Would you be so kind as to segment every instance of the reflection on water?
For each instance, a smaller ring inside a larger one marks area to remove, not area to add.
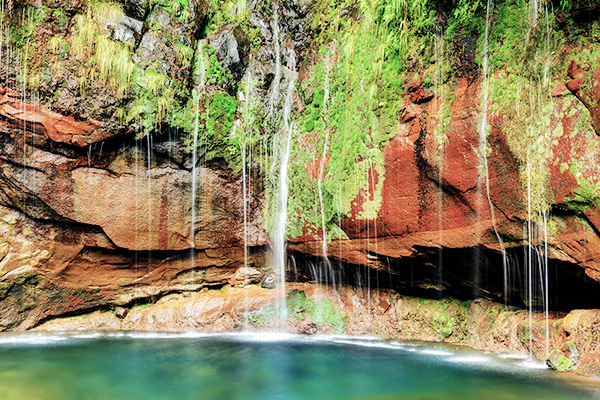
[[[84,334],[52,334],[0,335],[0,391],[2,399],[128,399],[354,399],[382,399],[440,400],[477,399],[520,400],[535,399],[554,400],[600,398],[600,383],[542,369],[543,363],[526,363],[521,357],[479,352],[435,344],[386,342],[370,338],[356,339],[345,337],[316,337],[228,334],[230,335],[138,333],[129,334],[121,333],[105,334],[88,333]]]

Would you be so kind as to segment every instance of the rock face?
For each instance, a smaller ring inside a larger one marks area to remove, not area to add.
[[[210,38],[208,42],[212,47],[216,49],[215,54],[219,61],[220,67],[229,69],[236,80],[240,80],[244,75],[248,59],[249,43],[245,33],[239,25],[229,25],[224,27],[217,33]]]
[[[46,317],[92,308],[109,303],[126,305],[137,299],[155,297],[176,290],[196,290],[208,285],[224,285],[232,278],[237,268],[244,266],[244,248],[243,203],[241,176],[224,167],[197,167],[197,204],[191,205],[192,171],[183,167],[163,152],[166,145],[154,143],[158,151],[128,137],[109,138],[97,122],[79,121],[21,103],[5,88],[2,103],[0,170],[1,257],[0,326],[5,329],[26,329]],[[247,217],[250,222],[246,229],[246,245],[258,248],[268,243],[263,226],[261,193],[254,192]],[[265,264],[263,253],[250,255],[248,263],[262,268]],[[179,148],[180,158],[189,158],[189,154]],[[192,205],[195,209],[196,221],[190,221]]]
[[[440,293],[459,295],[451,287],[461,287],[461,291],[483,291],[493,298],[502,298],[521,306],[530,304],[522,288],[502,288],[508,267],[517,279],[526,280],[523,253],[529,240],[536,247],[544,243],[543,225],[534,224],[537,233],[528,239],[525,226],[528,220],[527,191],[520,184],[519,162],[510,150],[502,131],[503,115],[494,113],[490,117],[491,132],[488,139],[491,150],[488,156],[488,174],[482,173],[479,154],[480,84],[463,78],[456,89],[446,141],[440,153],[435,135],[436,119],[440,102],[431,96],[424,102],[414,98],[415,89],[409,90],[405,100],[412,112],[400,125],[399,131],[385,148],[384,159],[385,173],[380,206],[376,219],[366,220],[354,215],[342,222],[342,228],[350,239],[329,243],[329,259],[356,265],[365,265],[394,274],[399,280],[414,286],[429,287]],[[560,212],[552,231],[547,231],[547,253],[552,271],[562,271],[562,279],[550,283],[550,290],[560,298],[552,307],[574,303],[559,294],[581,284],[590,290],[589,297],[574,301],[581,307],[598,304],[600,261],[600,228],[594,207],[581,212]],[[552,207],[558,210],[578,192],[580,184],[559,164],[585,150],[589,159],[600,160],[600,142],[597,138],[569,133],[574,119],[582,114],[578,112],[568,116],[551,118],[551,130],[559,124],[565,127],[565,134],[553,144],[549,183],[554,194]],[[322,256],[322,241],[291,237],[291,249],[310,258]],[[584,172],[592,182],[600,177],[597,167]],[[557,96],[555,107],[561,109],[566,99]],[[543,307],[542,300],[533,298],[533,307]],[[507,291],[521,292],[511,299],[506,299]],[[355,200],[359,206],[366,199],[361,193]],[[569,263],[584,269],[568,272]],[[412,265],[420,265],[420,271],[415,274]],[[503,264],[502,251],[508,255]],[[593,98],[600,98],[598,91]],[[481,270],[474,274],[473,268]]]

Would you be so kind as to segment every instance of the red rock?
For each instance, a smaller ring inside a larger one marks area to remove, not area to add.
[[[575,92],[579,91],[580,88],[583,80],[583,78],[576,78],[578,79],[574,79],[566,83],[566,86],[568,90],[575,94]]]
[[[81,147],[101,141],[115,135],[102,129],[103,127],[99,121],[92,120],[82,121],[76,121],[73,117],[61,115],[39,107],[32,106],[22,102],[19,98],[18,94],[11,90],[4,88],[0,95],[0,115],[10,122],[13,126],[20,127],[26,126],[29,129],[42,134],[48,139],[55,142],[69,144]]]
[[[569,90],[564,82],[559,82],[554,88],[551,92],[551,96],[553,97],[557,97],[565,95],[568,91]]]
[[[568,76],[574,79],[577,78],[578,74],[584,70],[579,66],[575,60],[571,60],[568,67],[567,68],[567,72]]]
[[[412,103],[419,104],[427,102],[431,100],[434,96],[433,94],[425,92],[422,88],[419,88],[418,90],[412,93],[411,94],[409,98]]]

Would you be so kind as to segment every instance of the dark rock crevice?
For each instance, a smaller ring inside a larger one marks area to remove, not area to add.
[[[551,311],[564,312],[576,309],[600,308],[600,283],[588,277],[579,265],[549,258],[546,271],[542,249],[531,248],[532,259],[531,272],[527,266],[529,247],[523,246],[507,249],[506,274],[501,253],[479,246],[460,249],[415,247],[413,256],[406,258],[393,258],[374,254],[380,269],[333,260],[328,265],[322,258],[295,253],[291,254],[288,265],[288,280],[333,285],[349,284],[366,290],[370,288],[391,289],[403,295],[434,299],[449,298],[468,300],[483,298],[515,307],[544,311],[546,306],[545,293],[547,274],[548,296],[548,307]]]

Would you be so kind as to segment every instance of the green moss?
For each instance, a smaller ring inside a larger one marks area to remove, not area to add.
[[[334,39],[342,44],[335,65],[327,51],[322,51],[321,62],[315,66],[312,74],[299,89],[306,108],[298,118],[299,129],[293,142],[290,170],[292,199],[288,208],[289,236],[301,235],[306,224],[315,235],[321,225],[321,212],[328,231],[344,234],[336,227],[340,218],[349,217],[353,208],[353,202],[362,190],[365,194],[363,204],[353,209],[359,219],[375,219],[380,206],[384,176],[382,147],[389,142],[397,130],[403,79],[398,77],[403,68],[403,47],[410,39],[409,31],[394,18],[396,11],[406,19],[408,15],[394,2],[361,3],[362,21],[344,26],[345,30],[336,32],[341,21],[335,20],[314,22],[328,28],[318,40]],[[316,5],[332,19],[343,3],[334,2],[328,5],[321,3]],[[321,210],[318,191],[320,177],[322,181],[323,210]],[[311,165],[312,171],[307,171],[307,164],[316,158],[318,162]],[[328,159],[326,168],[323,153]]]
[[[132,310],[142,310],[150,307],[154,303],[145,303],[143,304],[137,304],[132,307]]]
[[[76,34],[71,37],[71,51],[74,57],[83,57],[85,61],[85,68],[81,69],[80,83],[90,81],[98,84],[107,83],[117,94],[122,95],[129,90],[135,66],[131,58],[131,50],[129,45],[111,40],[104,33],[100,27],[106,25],[107,22],[124,16],[123,5],[113,2],[91,1],[88,6],[86,15],[78,14],[73,18]]]
[[[450,316],[445,313],[438,314],[432,319],[433,329],[438,335],[441,338],[446,338],[452,335],[455,324],[456,326],[456,321],[454,317]]]
[[[490,62],[494,69],[504,68],[490,77],[491,82],[490,101],[492,112],[501,115],[503,120],[502,131],[506,136],[511,150],[518,160],[521,183],[527,200],[527,193],[530,193],[532,215],[548,210],[553,200],[549,182],[550,176],[548,165],[553,160],[552,147],[553,140],[561,135],[560,130],[549,131],[551,116],[555,114],[555,102],[549,95],[552,83],[551,77],[559,72],[558,51],[565,41],[560,33],[555,30],[552,24],[534,24],[526,17],[529,3],[523,0],[513,0],[498,4],[491,28],[489,45],[490,49]]]
[[[600,181],[593,178],[596,174],[591,171],[595,163],[591,160],[597,152],[588,111],[580,102],[567,96],[557,102],[549,96],[556,79],[563,80],[570,57],[576,57],[578,64],[588,71],[599,68],[600,48],[596,45],[588,43],[584,35],[572,35],[569,40],[580,47],[572,54],[564,47],[567,39],[562,31],[555,24],[555,18],[550,15],[545,23],[535,23],[526,17],[530,2],[523,0],[512,0],[498,4],[491,28],[490,41],[490,61],[495,69],[504,68],[492,78],[490,98],[493,112],[502,115],[502,128],[511,150],[519,162],[520,176],[526,199],[529,191],[532,200],[531,209],[533,215],[549,209],[555,198],[550,189],[550,162],[558,163],[552,148],[558,148],[559,140],[564,134],[564,128],[561,123],[550,129],[552,116],[576,116],[575,126],[569,131],[570,139],[585,136],[584,140],[571,140],[574,147],[568,161],[562,161],[560,168],[561,172],[568,170],[576,179],[579,187],[563,201],[563,206],[576,212],[599,205]],[[583,144],[587,151],[578,151]]]
[[[333,303],[329,300],[317,301],[306,298],[306,295],[303,291],[296,290],[288,292],[286,303],[289,317],[298,323],[308,317],[312,322],[319,326],[325,325],[329,327],[339,334],[345,333],[345,324],[348,317],[335,309]]]
[[[136,85],[135,89],[136,97],[131,103],[126,122],[136,122],[141,128],[139,136],[144,136],[152,131],[157,130],[167,117],[174,109],[176,105],[175,98],[176,87],[168,76],[160,72],[155,67],[150,67],[145,70],[138,68],[135,71],[135,81]]]
[[[244,23],[250,15],[250,11],[248,7],[248,0],[226,0],[220,1],[212,2],[208,15],[208,22],[206,26],[205,34],[210,35],[226,24],[232,22]],[[256,8],[266,11],[271,12],[270,2],[266,0],[260,0],[256,6]]]
[[[563,372],[570,371],[574,371],[575,367],[574,363],[564,355],[563,351],[556,349],[550,353],[546,359],[549,361],[549,365],[552,369]]]
[[[345,324],[347,320],[348,316],[336,310],[333,304],[330,300],[316,301],[311,299],[307,299],[304,291],[294,290],[287,293],[286,304],[288,317],[293,323],[298,323],[308,318],[316,325],[322,327],[327,327],[339,334],[345,333]],[[268,325],[274,322],[279,316],[274,299],[272,303],[265,306],[259,311],[247,314],[249,319],[252,323],[260,326]]]
[[[248,320],[254,324],[259,326],[263,326],[268,325],[275,321],[278,316],[277,308],[275,306],[273,300],[272,304],[267,305],[263,307],[259,310],[255,312],[251,312],[247,314]]]

